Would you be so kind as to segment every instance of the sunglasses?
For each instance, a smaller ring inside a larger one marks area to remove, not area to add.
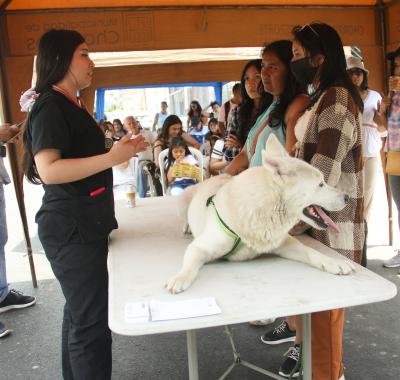
[[[300,26],[295,29],[296,32],[300,32],[304,30],[306,28],[310,29],[314,35],[318,37],[319,39],[321,38],[317,31],[313,28],[311,24],[306,24],[301,27]]]

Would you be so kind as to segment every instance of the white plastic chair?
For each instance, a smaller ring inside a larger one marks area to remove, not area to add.
[[[164,149],[164,150],[160,152],[158,160],[159,160],[160,176],[161,183],[163,192],[163,196],[169,195],[168,192],[168,188],[166,175],[165,170],[165,159],[167,158],[169,149]],[[203,181],[204,177],[204,172],[203,161],[204,159],[202,153],[198,150],[192,147],[189,147],[190,152],[194,156],[197,161],[199,168],[201,169],[200,174],[200,181]]]

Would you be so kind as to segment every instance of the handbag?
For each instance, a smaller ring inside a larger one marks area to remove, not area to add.
[[[396,176],[400,176],[400,151],[388,151],[387,153],[385,171],[387,174]]]
[[[389,175],[400,176],[400,151],[393,151],[389,150],[390,149],[389,138],[389,134],[388,132],[387,139],[387,147],[388,149],[387,153],[386,158],[385,173]]]

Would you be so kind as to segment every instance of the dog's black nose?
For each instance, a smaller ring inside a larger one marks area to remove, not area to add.
[[[345,203],[348,203],[350,198],[346,193],[344,196]]]

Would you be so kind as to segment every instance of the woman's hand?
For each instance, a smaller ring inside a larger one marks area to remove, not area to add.
[[[0,125],[0,142],[6,142],[16,135],[19,131],[19,129],[17,126],[8,124],[2,124],[4,125]]]
[[[128,160],[139,153],[145,151],[149,147],[149,143],[145,140],[143,136],[141,135],[131,140],[131,133],[124,136],[115,144],[113,146],[109,153],[112,163],[112,167]]]
[[[228,137],[227,137],[224,145],[229,148],[241,148],[241,145],[239,139],[233,134],[229,134]]]
[[[388,88],[389,86],[389,91],[393,91],[400,92],[400,76],[390,76],[389,79]]]

